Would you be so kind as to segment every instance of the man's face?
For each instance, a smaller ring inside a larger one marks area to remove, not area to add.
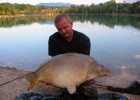
[[[68,39],[72,38],[73,33],[72,29],[73,23],[69,21],[66,19],[62,19],[61,21],[55,24],[56,27],[60,34],[67,40],[70,40]]]

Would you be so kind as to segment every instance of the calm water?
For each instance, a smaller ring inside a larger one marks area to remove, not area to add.
[[[140,17],[120,17],[100,16],[71,16],[72,19],[74,23],[73,29],[80,31],[84,33],[88,36],[90,37],[92,46],[91,51],[91,56],[95,58],[98,62],[106,66],[110,69],[112,70],[112,75],[116,75],[130,79],[135,80],[140,80],[140,44]],[[10,18],[6,18],[0,19],[0,65],[5,66],[9,66],[27,70],[33,70],[37,69],[40,64],[45,60],[49,58],[48,53],[48,39],[50,35],[57,31],[54,26],[53,23],[53,17],[44,16],[40,17],[30,17]]]

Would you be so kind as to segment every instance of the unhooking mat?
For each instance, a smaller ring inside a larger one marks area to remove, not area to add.
[[[26,92],[28,93],[24,93],[18,96],[17,96],[15,100],[128,100],[128,98],[120,94],[116,93],[105,93],[99,94],[99,98],[97,99],[86,99],[82,97],[79,95],[72,95],[74,96],[66,95],[62,95],[61,93],[55,94],[51,94],[40,92]]]

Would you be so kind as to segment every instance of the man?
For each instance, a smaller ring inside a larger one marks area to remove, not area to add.
[[[90,55],[90,49],[91,43],[90,45],[90,40],[86,35],[82,33],[72,29],[73,25],[73,23],[68,15],[64,14],[60,14],[55,17],[54,23],[56,28],[57,28],[58,32],[57,32],[50,36],[48,44],[48,52],[50,56],[55,56],[59,54],[69,53],[70,52],[79,53],[87,55]],[[95,80],[90,80],[88,81],[83,83],[77,87],[77,93],[82,95],[87,98],[98,98],[98,95],[97,88]]]

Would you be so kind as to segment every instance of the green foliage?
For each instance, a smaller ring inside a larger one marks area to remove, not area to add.
[[[134,13],[140,13],[140,1],[133,3],[132,6],[131,12]]]
[[[135,2],[131,4],[132,3],[125,3],[127,2],[121,3],[116,3],[115,0],[110,0],[109,2],[101,3],[97,5],[96,6],[93,2],[91,5],[83,5],[85,4],[79,5],[72,5],[69,7],[52,7],[42,6],[38,6],[27,4],[21,4],[13,3],[15,4],[7,3],[0,3],[0,13],[1,17],[3,15],[13,15],[30,14],[43,14],[54,15],[59,13],[63,13],[80,14],[111,14],[140,14],[140,1]]]
[[[67,11],[67,13],[75,13],[80,14],[78,13],[89,14],[106,14],[104,15],[109,14],[140,14],[140,1],[136,2],[131,4],[132,3],[125,3],[127,2],[121,3],[116,3],[115,0],[111,0],[111,1],[103,3],[101,3],[97,5],[96,6],[93,2],[90,6],[84,5],[78,5],[80,6],[72,5]]]

